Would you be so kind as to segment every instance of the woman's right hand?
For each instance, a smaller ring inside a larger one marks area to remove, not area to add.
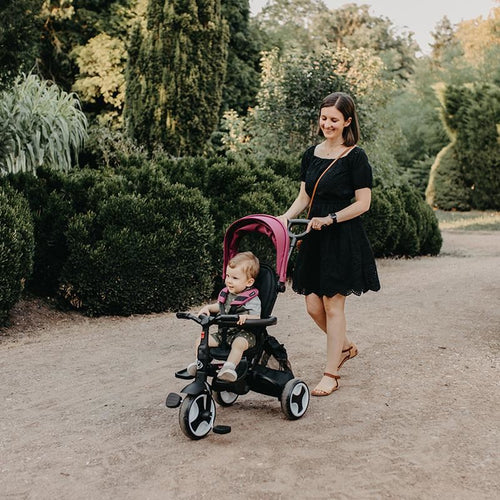
[[[288,228],[288,223],[289,219],[284,215],[280,215],[275,217],[283,224],[285,228]]]

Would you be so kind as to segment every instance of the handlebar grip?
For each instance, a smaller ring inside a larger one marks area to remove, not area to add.
[[[297,234],[292,232],[291,229],[294,225],[308,225],[310,221],[309,219],[290,219],[288,222],[288,231],[289,237],[297,240],[298,239],[302,239],[307,233],[307,231],[302,232]]]
[[[189,319],[190,315],[190,313],[186,312],[177,312],[176,315],[177,318],[180,319]]]

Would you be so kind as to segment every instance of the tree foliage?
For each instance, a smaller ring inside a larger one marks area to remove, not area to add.
[[[451,141],[433,165],[430,181],[427,192],[428,201],[436,206],[447,209],[453,208],[462,209],[474,208],[481,209],[500,209],[500,144],[498,126],[500,122],[500,91],[499,86],[483,83],[473,85],[451,86],[442,86],[437,89],[442,106],[442,119]],[[480,123],[476,120],[480,117]]]
[[[256,95],[259,89],[260,71],[261,34],[254,23],[250,21],[249,0],[223,0],[222,5],[222,14],[228,23],[230,35],[228,53],[226,74],[223,91],[221,111],[234,110],[240,114],[246,114],[249,108],[254,106],[256,102]]]
[[[412,33],[398,33],[390,20],[382,16],[372,16],[369,12],[369,5],[360,5],[348,3],[337,9],[328,9],[322,0],[270,0],[257,17],[270,39],[269,43],[285,52],[298,50],[305,53],[322,51],[325,47],[333,51],[344,48],[354,51],[358,49],[369,50],[384,62],[384,77],[401,82],[407,81],[412,73],[415,60],[415,54],[418,48]]]
[[[149,0],[146,28],[136,26],[130,44],[127,77],[126,117],[129,134],[137,140],[151,149],[161,145],[172,155],[201,154],[203,146],[217,125],[222,96],[222,87],[225,76],[229,33],[227,25],[221,15],[220,0]]]
[[[79,68],[79,73],[72,88],[84,102],[88,103],[87,110],[94,110],[100,114],[99,118],[102,123],[121,123],[122,111],[125,99],[125,78],[126,50],[124,42],[118,38],[114,38],[105,33],[101,33],[88,41],[85,45],[76,47],[73,52]]]
[[[40,48],[42,25],[42,19],[40,15],[41,0],[3,0],[0,5],[0,89],[11,83],[16,76],[22,72],[27,73],[33,69],[37,62]]]

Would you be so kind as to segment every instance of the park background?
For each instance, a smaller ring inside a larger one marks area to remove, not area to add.
[[[499,1],[486,13],[453,23],[446,15],[436,22],[427,47],[419,47],[411,30],[395,24],[391,18],[362,3],[335,6],[319,0],[271,0],[251,15],[249,0],[133,1],[20,0],[2,2],[0,28],[0,246],[0,322],[8,325],[10,311],[23,295],[42,297],[58,308],[78,310],[88,315],[148,313],[183,309],[208,300],[219,286],[222,242],[225,229],[234,220],[250,213],[281,214],[297,193],[300,156],[305,148],[318,140],[315,129],[318,103],[331,91],[351,92],[359,108],[363,146],[375,172],[372,209],[363,217],[376,257],[437,255],[443,245],[437,215],[446,220],[446,213],[469,212],[487,228],[496,223],[475,213],[500,209],[499,140]],[[265,242],[252,240],[266,258],[271,252]]]

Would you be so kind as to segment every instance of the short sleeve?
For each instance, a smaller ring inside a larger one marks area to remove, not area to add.
[[[247,314],[256,316],[260,317],[261,315],[261,302],[259,298],[260,297],[254,297],[243,306],[244,308],[247,312]]]
[[[364,188],[372,188],[373,182],[372,166],[369,163],[366,153],[363,149],[359,148],[358,154],[355,155],[353,163],[351,168],[352,178],[353,187],[354,191]]]
[[[307,149],[304,153],[302,157],[301,165],[301,169],[300,180],[304,183],[306,178],[306,173],[311,162],[312,157],[314,153],[315,146],[311,146],[311,147]]]

